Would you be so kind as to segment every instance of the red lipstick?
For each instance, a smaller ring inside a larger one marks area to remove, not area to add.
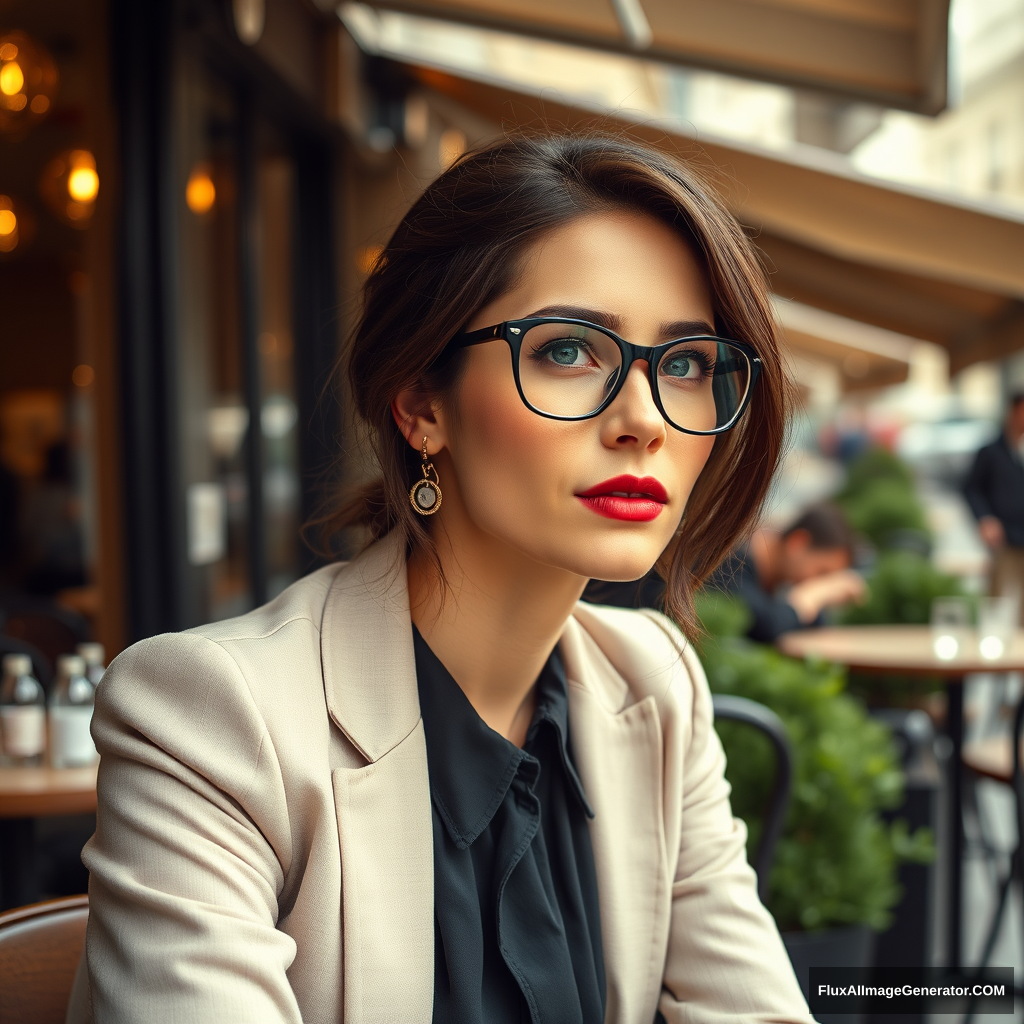
[[[576,495],[578,499],[598,514],[613,519],[637,522],[652,522],[661,512],[668,499],[667,493],[660,481],[652,477],[641,478],[631,475],[619,475]]]

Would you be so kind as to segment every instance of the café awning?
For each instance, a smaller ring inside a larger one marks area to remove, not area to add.
[[[774,302],[785,345],[793,356],[826,363],[834,367],[844,391],[864,391],[906,382],[915,340],[856,321],[841,317],[796,302],[776,298]]]
[[[848,99],[929,114],[939,113],[946,105],[947,49],[949,0],[369,0],[372,6],[626,53],[788,85],[834,93]]]
[[[705,135],[696,141],[681,125],[627,118],[552,96],[527,95],[506,84],[456,75],[434,68],[408,64],[409,71],[426,90],[447,98],[499,127],[549,125],[627,129],[633,136],[703,164],[717,181],[726,202],[751,233],[764,258],[774,290],[779,296],[910,337],[934,342],[948,349],[953,373],[976,361],[998,358],[1024,348],[1024,215],[880,181],[854,172],[838,156],[803,147],[782,153]]]

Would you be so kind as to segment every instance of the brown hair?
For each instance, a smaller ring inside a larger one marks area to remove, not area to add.
[[[818,550],[828,550],[841,549],[852,555],[855,540],[855,536],[848,519],[842,508],[831,502],[822,502],[808,506],[782,533],[786,537],[797,531],[803,531],[808,534],[811,548]]]
[[[624,208],[650,215],[682,234],[705,267],[719,334],[750,343],[762,358],[762,375],[749,407],[736,427],[717,438],[711,456],[692,493],[680,530],[658,563],[667,583],[666,608],[690,635],[695,631],[693,593],[750,527],[768,490],[783,444],[791,388],[780,360],[765,276],[749,241],[692,165],[625,137],[600,133],[512,135],[469,152],[431,184],[404,217],[365,282],[362,313],[346,361],[350,391],[367,429],[381,475],[320,520],[329,533],[361,524],[375,539],[396,529],[402,532],[410,552],[429,556],[443,581],[428,522],[412,511],[407,493],[420,474],[418,454],[398,431],[390,406],[398,392],[411,388],[445,397],[457,382],[462,356],[445,353],[446,344],[481,308],[513,286],[525,251],[543,232],[591,211]]]

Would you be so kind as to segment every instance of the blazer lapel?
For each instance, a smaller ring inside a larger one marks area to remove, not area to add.
[[[357,769],[337,768],[333,777],[341,852],[345,1024],[429,1024],[432,1016],[434,951],[432,829],[426,750],[420,715],[406,582],[404,549],[387,537],[338,573],[327,599],[321,633],[321,648],[327,704],[332,719],[369,763]]]
[[[645,1024],[654,1018],[661,987],[670,918],[670,878],[662,807],[663,765],[661,727],[655,699],[649,695],[635,703],[621,674],[578,621],[586,615],[579,612],[567,625],[560,643],[569,681],[571,734],[574,754],[587,796],[595,812],[591,833],[599,891],[602,939],[607,983],[606,1024]]]

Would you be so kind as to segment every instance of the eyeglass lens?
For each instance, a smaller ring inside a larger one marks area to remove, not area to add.
[[[598,410],[618,381],[622,367],[622,352],[614,339],[599,330],[576,324],[548,322],[530,328],[524,335],[519,358],[519,376],[525,398],[536,410],[556,416],[581,417]],[[656,379],[661,403],[670,421],[679,428],[695,431],[711,431],[727,425],[735,416],[746,396],[751,376],[750,362],[744,350],[723,341],[683,339],[665,353],[658,365]]]

